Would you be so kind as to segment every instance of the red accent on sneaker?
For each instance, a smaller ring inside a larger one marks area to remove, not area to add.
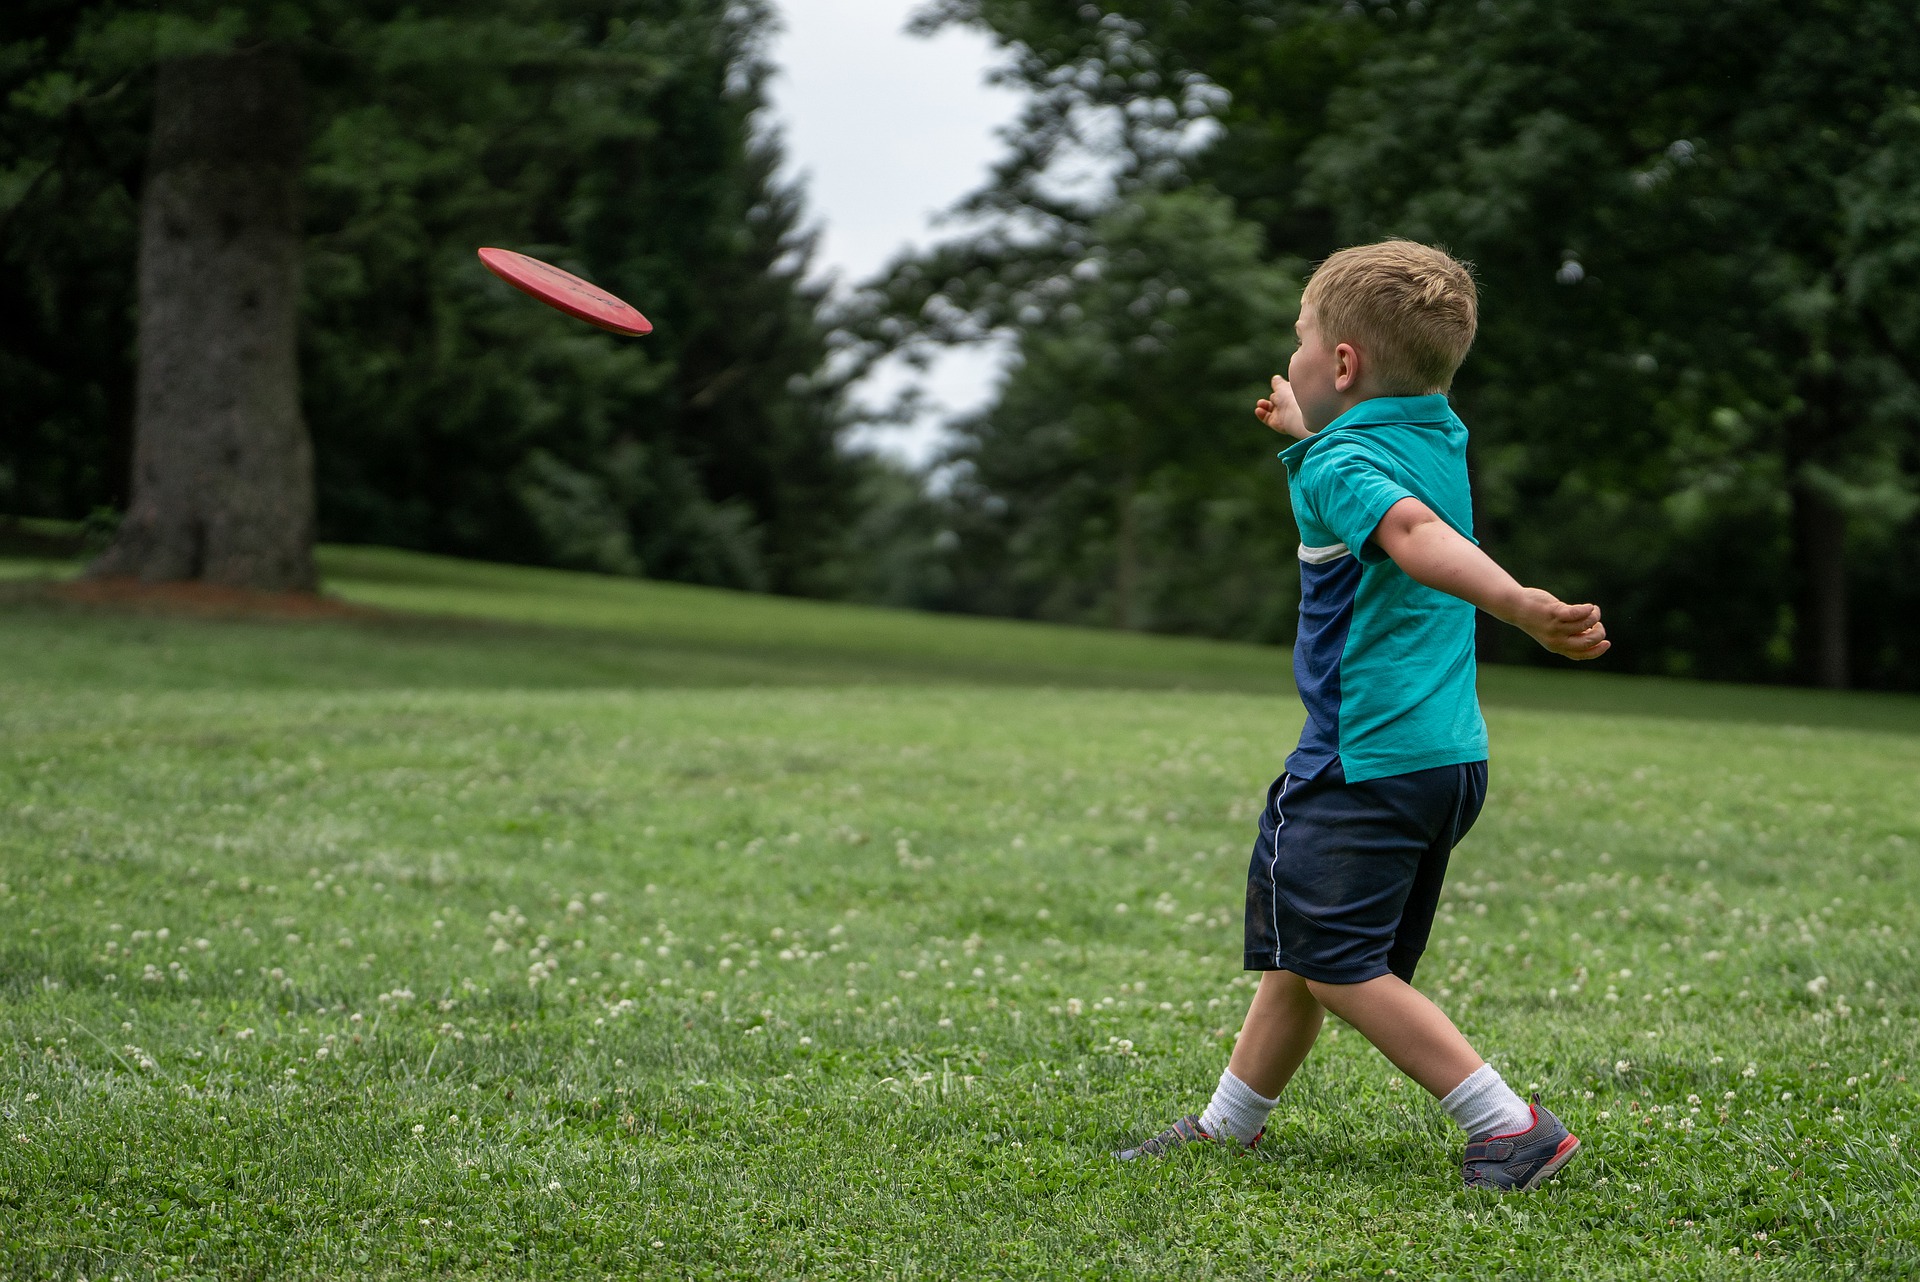
[[[1529,1133],[1539,1125],[1538,1109],[1536,1105],[1529,1103],[1530,1121],[1528,1126],[1520,1130],[1502,1134],[1492,1134],[1485,1137],[1482,1142],[1500,1139],[1510,1139]]]

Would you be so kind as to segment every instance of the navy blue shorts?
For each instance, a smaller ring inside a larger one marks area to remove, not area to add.
[[[1249,870],[1246,903],[1244,966],[1249,970],[1285,970],[1325,983],[1359,983],[1390,973],[1410,982],[1428,940],[1450,853],[1479,816],[1487,785],[1487,762],[1452,765],[1348,784],[1336,760],[1312,780],[1283,775],[1270,788]]]

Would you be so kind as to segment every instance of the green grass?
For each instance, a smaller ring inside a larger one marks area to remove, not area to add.
[[[569,1276],[1910,1277],[1920,1270],[1915,948],[1920,926],[1920,719],[1913,700],[1633,681],[1588,673],[1488,672],[1495,759],[1488,811],[1460,853],[1422,981],[1517,1085],[1538,1084],[1588,1147],[1545,1193],[1502,1202],[1458,1188],[1457,1139],[1436,1108],[1348,1030],[1329,1031],[1276,1112],[1265,1163],[1209,1151],[1120,1168],[1107,1151],[1205,1100],[1250,991],[1238,970],[1240,894],[1255,807],[1299,726],[1281,651],[789,602],[348,548],[324,557],[331,591],[405,614],[357,623],[193,620],[78,610],[16,584],[0,617],[0,1272],[18,1276]],[[13,563],[16,580],[59,574],[60,563]]]

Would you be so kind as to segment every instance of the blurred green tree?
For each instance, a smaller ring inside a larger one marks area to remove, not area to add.
[[[1851,629],[1848,597],[1881,577],[1858,554],[1912,527],[1920,462],[1920,349],[1911,298],[1916,259],[1914,86],[1920,85],[1920,35],[1909,6],[1893,4],[1503,2],[1495,6],[1441,5],[1382,44],[1330,107],[1335,126],[1307,148],[1300,199],[1331,211],[1340,240],[1403,234],[1446,242],[1479,262],[1490,325],[1459,389],[1483,435],[1483,510],[1528,568],[1612,594],[1649,657],[1673,671],[1746,676],[1785,675],[1841,687],[1862,667],[1876,683],[1893,679]]]
[[[1008,42],[1006,75],[1027,90],[1027,110],[993,179],[959,211],[981,220],[973,231],[930,253],[904,258],[848,309],[847,326],[874,353],[1010,338],[1015,360],[993,406],[958,424],[937,488],[945,557],[921,550],[940,589],[933,602],[953,608],[1262,640],[1290,640],[1297,585],[1284,479],[1272,456],[1281,444],[1252,417],[1252,405],[1291,351],[1299,264],[1267,256],[1260,226],[1241,218],[1214,187],[1191,181],[1225,98],[1208,78],[1163,59],[1140,22],[1119,14],[960,1],[928,7],[919,21],[927,31],[949,22],[982,22]],[[1155,11],[1213,32],[1219,11],[1173,4]]]
[[[133,258],[156,65],[259,47],[287,51],[307,101],[300,347],[304,415],[314,434],[321,535],[740,586],[825,591],[858,475],[834,444],[842,422],[840,384],[827,376],[817,296],[801,283],[808,254],[797,191],[779,181],[777,140],[759,127],[771,15],[765,4],[644,0],[517,0],[416,4],[337,0],[308,5],[28,3],[0,17],[0,212],[16,328],[0,345],[0,502],[18,511],[68,515],[129,494],[115,465],[130,414]],[[641,345],[602,335],[515,295],[486,275],[471,251],[491,242],[546,256],[636,300],[659,328]]]
[[[1256,465],[1281,444],[1253,419],[1248,391],[1282,359],[1280,342],[1298,302],[1292,276],[1261,261],[1259,228],[1235,219],[1229,202],[1209,189],[1143,191],[1089,223],[1083,241],[1066,242],[1059,270],[1029,282],[1014,303],[1019,339],[1013,364],[995,404],[956,425],[952,503],[966,518],[956,521],[959,581],[999,611],[1116,626],[1266,639],[1285,634],[1293,593],[1285,491]]]
[[[1141,187],[1210,183],[1265,229],[1269,256],[1303,265],[1343,245],[1399,234],[1442,243],[1477,262],[1483,289],[1483,333],[1454,391],[1474,432],[1479,533],[1521,576],[1607,605],[1619,666],[1680,675],[1919,685],[1908,619],[1919,613],[1920,307],[1920,32],[1909,6],[1880,0],[1853,4],[1621,0],[1380,0],[1341,4],[1256,0],[1221,6],[1162,0],[1038,7],[1015,0],[942,0],[924,21],[975,23],[1005,42],[1009,75],[1034,92],[1021,136],[974,209],[1029,223],[1094,217],[1057,194],[1061,158],[1105,140],[1113,184],[1098,197],[1125,203]],[[894,293],[895,316],[918,336],[954,329],[909,288]],[[1488,657],[1529,657],[1524,641],[1489,633]],[[1142,125],[1177,124],[1184,145],[1156,147]],[[1017,278],[1016,254],[1002,254],[993,270]],[[1218,123],[1207,135],[1190,103]]]

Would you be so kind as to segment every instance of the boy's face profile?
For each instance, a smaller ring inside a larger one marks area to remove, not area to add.
[[[1312,304],[1303,304],[1295,327],[1298,343],[1289,363],[1288,379],[1308,432],[1316,433],[1366,396],[1359,388],[1362,354],[1350,343],[1329,344],[1319,327]]]

